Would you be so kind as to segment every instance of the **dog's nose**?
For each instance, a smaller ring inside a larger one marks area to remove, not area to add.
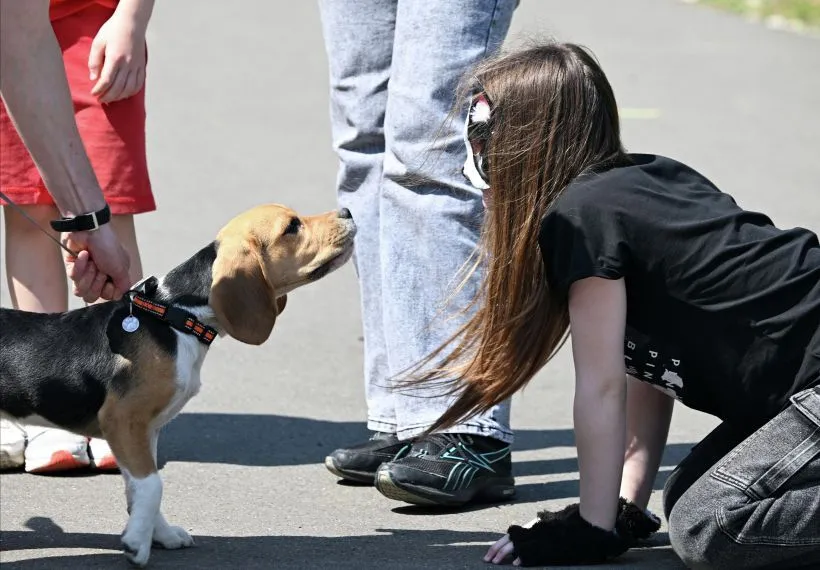
[[[341,208],[343,209],[339,210],[338,215],[340,218],[347,219],[352,219],[352,215],[349,209],[345,208]]]

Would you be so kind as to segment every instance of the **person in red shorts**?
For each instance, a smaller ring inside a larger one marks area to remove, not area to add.
[[[145,137],[144,85],[147,59],[145,35],[154,0],[51,0],[49,13],[54,32],[61,49],[79,133],[112,214],[111,226],[130,257],[129,277],[132,284],[142,278],[142,271],[133,215],[156,210],[147,167]],[[42,312],[59,312],[68,310],[68,288],[60,249],[19,212],[7,205],[4,209],[6,237],[6,268],[13,306],[18,309]],[[105,440],[89,439],[62,430],[29,426],[16,426],[4,421],[2,427],[3,467],[25,466],[26,471],[40,473],[91,466],[105,470],[116,469],[116,462]],[[0,190],[40,225],[50,231],[49,221],[61,217],[35,165],[4,107],[0,101]]]

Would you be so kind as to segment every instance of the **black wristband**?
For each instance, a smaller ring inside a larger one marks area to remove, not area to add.
[[[54,220],[49,223],[54,231],[63,232],[92,231],[109,222],[111,218],[110,207],[106,204],[104,208],[98,211],[71,217],[64,217],[58,220]]]
[[[538,514],[540,520],[528,529],[516,525],[509,527],[508,534],[514,546],[514,555],[520,558],[523,566],[583,564],[597,564],[620,555],[629,548],[629,544],[614,532],[607,531],[591,524],[581,517],[578,504],[573,504],[556,513],[545,511]]]

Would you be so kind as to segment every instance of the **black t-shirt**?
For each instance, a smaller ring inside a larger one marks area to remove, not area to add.
[[[778,230],[764,214],[745,211],[703,176],[679,162],[655,155],[630,155],[627,162],[581,175],[567,187],[543,219],[539,240],[549,282],[555,293],[565,295],[573,281],[593,276],[625,280],[627,295],[627,326],[625,342],[625,362],[629,375],[649,382],[690,406],[728,421],[760,424],[787,406],[789,395],[820,382],[820,250],[817,235],[805,229]]]

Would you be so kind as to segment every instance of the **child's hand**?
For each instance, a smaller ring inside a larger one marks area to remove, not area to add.
[[[514,552],[514,546],[508,534],[507,534],[492,545],[483,559],[485,562],[489,562],[495,564],[503,564]],[[512,565],[520,566],[521,562],[519,558],[515,558]]]
[[[514,553],[514,547],[508,533],[504,536],[491,546],[484,558],[484,562],[490,562],[494,564],[501,564]],[[525,528],[530,528],[541,519],[536,518],[522,526]],[[513,559],[513,566],[520,566],[522,561],[518,558]]]
[[[145,29],[130,18],[116,13],[103,25],[92,42],[88,63],[91,80],[97,80],[90,93],[105,104],[130,97],[138,93],[144,84],[146,61]]]

